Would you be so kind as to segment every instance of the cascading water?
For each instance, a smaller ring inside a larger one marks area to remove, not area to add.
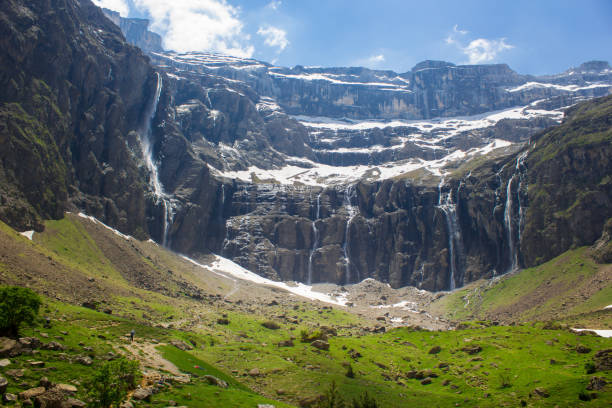
[[[350,235],[349,231],[350,225],[353,219],[357,215],[357,211],[353,205],[352,206],[351,200],[355,193],[354,186],[348,185],[345,191],[344,198],[344,205],[347,211],[348,215],[345,231],[345,237],[343,247],[344,256],[346,272],[346,283],[351,283],[351,266],[349,253],[350,251]],[[358,281],[360,280],[359,273],[356,280]]]
[[[449,188],[448,192],[444,193],[442,191],[444,184],[444,178],[443,176],[438,186],[439,199],[437,207],[443,212],[446,221],[448,236],[449,258],[449,278],[450,284],[449,289],[453,291],[456,287],[457,267],[457,246],[461,239],[460,229],[458,224],[456,208],[456,204],[453,203],[452,196],[452,190]]]
[[[510,268],[509,272],[516,270],[519,265],[519,251],[522,228],[524,223],[524,212],[520,197],[522,185],[524,181],[524,174],[522,170],[525,158],[527,157],[528,151],[526,151],[518,156],[516,161],[514,173],[508,181],[506,189],[506,200],[504,212],[504,224],[506,231],[508,243]],[[516,190],[516,202],[518,205],[517,215],[518,213],[518,227],[516,233],[514,227],[515,222],[514,217],[514,203],[512,189],[514,183],[518,178],[518,184]]]
[[[163,226],[162,245],[167,247],[168,241],[169,229],[173,222],[174,218],[174,207],[170,195],[166,194],[160,181],[158,167],[154,159],[152,139],[152,125],[157,109],[163,86],[163,80],[161,75],[157,72],[157,86],[153,101],[149,109],[144,130],[141,133],[139,138],[145,164],[149,173],[149,182],[155,197],[155,204],[163,206]]]
[[[309,255],[308,272],[307,284],[310,285],[312,284],[312,262],[313,256],[315,252],[318,247],[319,241],[319,235],[318,230],[316,226],[316,222],[320,217],[320,201],[321,193],[318,193],[316,201],[316,212],[315,217],[312,223],[313,236],[314,236],[313,240],[313,244]]]

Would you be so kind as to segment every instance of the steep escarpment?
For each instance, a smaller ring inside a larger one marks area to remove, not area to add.
[[[605,223],[612,215],[612,97],[606,97],[577,105],[568,110],[566,119],[562,125],[542,135],[535,140],[536,146],[528,156],[527,163],[529,170],[529,207],[526,217],[525,230],[521,241],[526,265],[536,265],[574,247],[593,244],[602,234]]]
[[[59,218],[71,202],[125,230],[143,235],[142,227],[145,223],[145,180],[138,167],[134,152],[130,147],[136,146],[136,130],[142,127],[144,102],[150,99],[154,88],[153,71],[146,58],[139,50],[125,43],[119,29],[104,17],[100,10],[88,1],[78,3],[67,0],[53,5],[40,1],[6,1],[0,12],[2,30],[0,47],[1,83],[3,91],[0,97],[2,152],[2,219],[22,229],[41,228],[40,218]]]

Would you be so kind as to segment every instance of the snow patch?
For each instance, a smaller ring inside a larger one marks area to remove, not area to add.
[[[312,300],[318,300],[322,302],[341,306],[345,306],[347,302],[346,295],[335,296],[314,291],[313,286],[300,283],[289,283],[273,281],[256,274],[248,270],[228,259],[215,254],[215,260],[209,265],[203,265],[194,260],[181,254],[182,258],[208,271],[229,279],[236,278],[262,285],[271,286],[283,289],[295,295],[303,297]]]
[[[572,328],[571,330],[576,332],[589,331],[593,332],[600,336],[605,338],[609,338],[612,337],[612,330],[608,330],[590,329],[586,329]]]
[[[33,235],[35,231],[33,230],[28,230],[30,231],[25,231],[18,233],[21,235],[29,239],[29,240],[33,240]]]
[[[134,238],[130,236],[122,233],[115,229],[109,226],[95,218],[96,217],[89,216],[81,212],[80,211],[77,215],[82,218],[87,219],[91,221],[95,224],[98,224],[104,227],[124,239],[127,240],[133,239]]]

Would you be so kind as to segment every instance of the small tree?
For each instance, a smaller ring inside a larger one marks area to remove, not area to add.
[[[378,404],[376,400],[372,397],[370,397],[366,390],[366,392],[361,396],[360,400],[354,399],[352,403],[352,408],[378,408]]]
[[[104,408],[119,407],[122,401],[126,398],[128,391],[135,388],[140,377],[139,364],[137,361],[122,358],[105,363],[99,370],[89,384],[89,394],[93,400],[91,406],[97,408]]]
[[[0,333],[9,336],[18,336],[20,327],[23,323],[28,324],[33,324],[37,315],[42,302],[39,296],[33,291],[27,288],[12,286],[4,286],[0,288]]]
[[[324,397],[318,406],[321,408],[345,408],[346,406],[342,397],[339,391],[335,381],[332,382],[326,392]]]

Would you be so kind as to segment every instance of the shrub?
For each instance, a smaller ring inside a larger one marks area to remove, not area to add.
[[[370,397],[366,390],[359,400],[355,399],[353,400],[351,408],[378,408],[378,404],[376,400],[372,397]]]
[[[500,388],[507,388],[511,387],[512,383],[511,385],[510,375],[508,374],[501,373],[499,374],[500,384]]]
[[[355,376],[352,366],[352,365],[349,364],[347,368],[346,377],[350,378],[354,378]]]
[[[19,329],[22,324],[33,324],[38,314],[39,309],[42,302],[40,298],[35,292],[30,289],[26,288],[11,286],[0,287],[0,332],[5,335],[12,336],[17,336],[19,333]]]
[[[585,368],[586,374],[592,374],[596,372],[596,367],[594,363],[592,362],[588,362],[586,363],[585,364]]]
[[[135,388],[140,377],[139,362],[121,358],[119,359],[107,362],[99,369],[89,385],[89,394],[93,401],[91,406],[97,408],[103,408],[118,407],[127,395],[128,391]]]

